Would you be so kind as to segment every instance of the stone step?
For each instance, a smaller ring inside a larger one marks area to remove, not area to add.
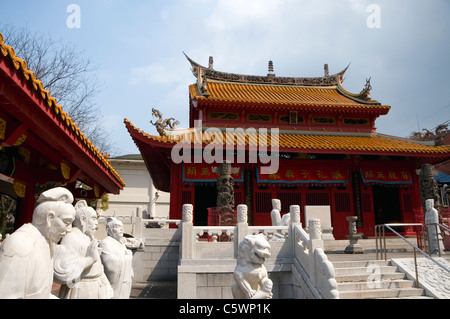
[[[374,273],[375,270],[370,267],[348,267],[344,268],[335,268],[335,274],[336,276],[345,275],[353,275],[370,274]],[[378,266],[377,264],[378,270],[377,268],[377,273],[381,274],[390,273],[395,273],[398,267],[396,266]]]
[[[425,290],[421,288],[416,288],[413,280],[408,280],[405,273],[399,271],[398,267],[392,264],[391,260],[382,260],[364,259],[363,256],[355,256],[349,255],[347,260],[343,255],[332,262],[335,270],[335,278],[337,283],[337,287],[341,299],[407,299],[411,298],[418,299],[434,299],[426,295]]]
[[[177,299],[177,281],[154,281],[148,282],[133,282],[130,297],[130,299]]]
[[[367,281],[372,274],[368,272],[369,273],[361,274],[353,274],[337,275],[336,274],[335,279],[337,283],[352,282],[367,282]],[[382,281],[392,280],[396,280],[405,279],[406,277],[407,276],[403,273],[397,272],[394,272],[390,273],[385,273],[381,274],[379,279]]]
[[[410,280],[400,279],[398,280],[381,280],[376,282],[372,281],[348,282],[342,282],[337,285],[339,291],[355,291],[359,290],[380,289],[405,288],[414,288],[414,282]]]
[[[425,295],[423,289],[417,288],[397,288],[385,289],[380,289],[357,290],[349,291],[339,291],[340,299],[364,299],[387,298],[414,298]]]
[[[372,265],[385,266],[386,266],[390,265],[390,261],[380,260],[344,260],[342,261],[334,261],[332,262],[335,269],[338,268],[362,267],[368,267]]]

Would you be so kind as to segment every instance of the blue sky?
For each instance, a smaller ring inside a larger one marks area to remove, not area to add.
[[[194,0],[131,0],[69,0],[21,0],[9,1],[1,0],[0,5],[0,24],[27,26],[30,30],[49,34],[54,38],[75,44],[91,62],[99,67],[97,75],[102,86],[96,102],[102,115],[105,126],[118,146],[120,155],[138,152],[122,121],[127,118],[139,128],[151,134],[158,134],[150,123],[152,107],[160,110],[165,117],[174,117],[180,121],[180,128],[188,126],[188,85],[195,81],[182,51],[201,64],[207,65],[209,56],[214,56],[214,69],[229,72],[266,75],[268,61],[273,60],[276,74],[280,76],[323,76],[323,64],[329,63],[330,73],[339,72],[351,62],[343,87],[351,92],[358,93],[364,86],[367,77],[371,77],[373,98],[392,107],[389,114],[378,119],[376,123],[378,132],[405,137],[418,128],[431,128],[450,119],[450,40],[450,0],[417,1],[413,0]],[[80,28],[68,28],[66,21],[71,13],[66,10],[71,3],[80,7]],[[380,28],[369,28],[367,21],[374,12],[367,9],[373,3],[380,9],[379,16]]]

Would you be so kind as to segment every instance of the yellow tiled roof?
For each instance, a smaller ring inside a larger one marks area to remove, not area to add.
[[[290,86],[263,84],[259,85],[255,84],[245,84],[207,80],[207,96],[199,92],[198,85],[194,84],[189,86],[189,91],[192,98],[201,101],[206,101],[237,102],[246,103],[283,106],[290,107],[294,106],[299,108],[306,107],[313,107],[340,109],[352,109],[375,110],[385,115],[389,110],[391,106],[381,105],[376,101],[359,101],[350,98],[340,93],[337,86],[316,87],[308,86]]]
[[[6,45],[2,34],[0,32],[0,52],[1,56],[8,58],[14,66],[16,70],[20,71],[26,81],[31,84],[31,85],[38,94],[44,103],[51,111],[75,136],[81,143],[81,145],[99,160],[105,167],[116,179],[124,187],[125,183],[111,165],[109,160],[97,149],[81,131],[69,116],[57,102],[55,98],[51,96],[49,91],[44,89],[44,86],[41,81],[37,80],[34,72],[28,70],[27,65],[25,60],[18,58],[14,51],[13,47]]]
[[[297,152],[321,152],[344,153],[384,154],[406,156],[442,156],[450,158],[450,146],[431,146],[411,140],[377,133],[367,134],[360,134],[330,133],[326,134],[322,132],[281,132],[278,134],[280,151],[287,150]],[[210,131],[201,132],[190,130],[184,132],[175,130],[174,135],[164,136],[157,136],[148,134],[138,129],[129,121],[125,119],[125,123],[129,128],[142,137],[145,142],[153,143],[155,146],[170,147],[179,142],[201,141],[205,144],[222,142],[224,146],[226,142],[226,134],[222,133],[222,141],[214,139],[210,136],[215,135]],[[233,145],[258,146],[259,134],[250,134],[245,137],[245,133],[236,131],[236,138]],[[267,142],[269,149],[271,144],[270,134],[270,130],[268,130]]]

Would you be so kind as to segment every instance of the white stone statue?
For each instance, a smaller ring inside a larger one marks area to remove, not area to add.
[[[128,299],[131,291],[133,274],[132,261],[133,255],[131,250],[126,247],[126,238],[123,237],[124,230],[122,222],[116,218],[108,218],[106,224],[106,229],[108,236],[99,243],[102,250],[101,258],[105,271],[105,273],[114,291],[114,299]]]
[[[425,220],[429,240],[430,250],[432,254],[438,253],[438,243],[441,253],[444,249],[440,228],[440,227],[433,224],[439,224],[439,217],[437,209],[434,206],[434,199],[427,199],[425,202],[426,207]]]
[[[104,272],[104,268],[101,261],[100,256],[101,250],[98,246],[98,241],[93,237],[98,227],[97,214],[95,210],[87,205],[86,201],[82,200],[75,205],[76,213],[72,231],[61,240],[60,248],[58,252],[55,256],[54,265],[54,280],[61,284],[59,295],[60,298],[69,299],[109,299],[113,297],[113,290]]]
[[[278,199],[272,199],[272,204],[273,208],[271,212],[271,216],[272,226],[287,226],[290,222],[290,214],[284,214],[281,218],[281,201]]]
[[[281,201],[278,199],[272,199],[272,204],[273,208],[271,212],[271,218],[272,226],[277,226],[281,224]]]
[[[271,299],[273,283],[268,277],[267,271],[264,265],[265,259],[271,257],[270,249],[270,245],[266,239],[261,233],[257,235],[247,235],[239,245],[238,250],[237,264],[233,275],[236,283],[231,286],[234,299]]]
[[[72,204],[74,196],[65,188],[58,187],[43,192],[38,199],[33,213],[32,222],[22,226],[4,240],[0,249],[0,298],[36,298],[43,299],[55,297],[51,293],[53,281],[53,256],[58,247],[58,242],[70,231],[72,223],[75,217],[75,210]]]

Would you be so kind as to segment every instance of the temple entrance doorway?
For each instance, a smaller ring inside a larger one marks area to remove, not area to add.
[[[402,223],[402,216],[400,200],[399,191],[397,187],[388,187],[381,185],[373,185],[372,188],[374,208],[375,218],[375,224],[377,225],[387,223]]]
[[[195,185],[195,200],[194,221],[194,225],[199,226],[204,226],[208,225],[208,207],[217,207],[217,191],[215,182],[210,184],[200,185]]]

